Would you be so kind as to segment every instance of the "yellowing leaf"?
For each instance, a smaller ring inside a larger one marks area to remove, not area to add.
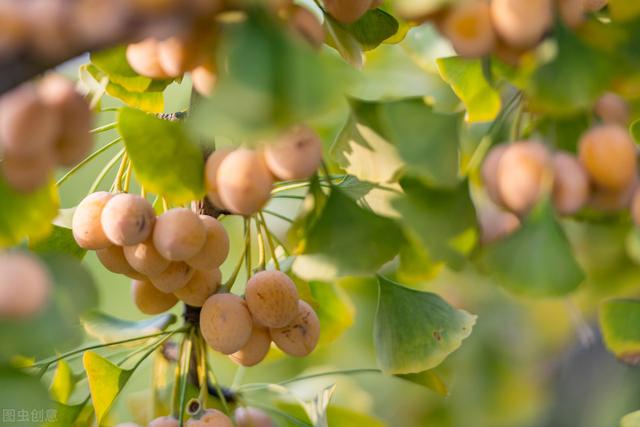
[[[50,389],[50,394],[55,401],[66,405],[75,387],[75,382],[73,373],[68,363],[64,360],[60,360],[57,365],[52,381]]]
[[[93,404],[99,426],[102,422],[114,403],[120,393],[133,373],[131,370],[124,370],[114,364],[96,353],[91,351],[86,351],[83,356],[83,363],[87,376]]]

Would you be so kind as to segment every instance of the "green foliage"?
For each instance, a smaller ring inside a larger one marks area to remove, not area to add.
[[[58,214],[59,197],[54,181],[34,192],[27,194],[19,193],[12,189],[0,175],[0,199],[4,208],[0,210],[0,248],[16,245],[28,236],[33,241],[41,240],[49,234],[52,228],[51,222]]]
[[[174,324],[177,320],[176,315],[169,313],[165,313],[152,318],[138,321],[130,321],[117,318],[97,310],[92,310],[81,317],[81,323],[88,335],[97,339],[104,343],[120,341],[131,339],[138,337],[156,334],[166,330],[168,326]],[[131,345],[139,346],[142,341],[138,341]]]
[[[334,283],[329,283],[316,281],[312,281],[308,283],[310,291],[315,303],[314,308],[320,320],[321,330],[320,344],[326,344],[334,341],[344,333],[347,329],[351,327],[354,321],[356,310],[349,296],[344,290]]]
[[[514,292],[530,296],[555,296],[567,294],[577,288],[585,278],[581,268],[575,259],[571,247],[563,230],[557,220],[550,203],[544,202],[535,208],[527,217],[520,228],[508,237],[486,247],[481,258],[481,264],[495,279],[497,283]]]
[[[53,225],[53,228],[50,234],[44,239],[34,242],[30,242],[29,247],[33,252],[43,254],[51,253],[56,254],[56,253],[69,255],[80,260],[84,258],[86,251],[78,246],[73,236],[72,230],[69,228]]]
[[[613,19],[621,21],[626,21],[631,20],[640,16],[640,3],[630,0],[610,0],[608,3],[609,10]]]
[[[447,58],[439,58],[437,61],[439,71],[442,78],[451,85],[452,89],[465,105],[467,111],[466,116],[466,121],[471,122],[481,122],[495,120],[501,109],[501,101],[499,93],[487,82],[482,66],[481,60],[477,59],[469,59],[461,57],[449,57]]]
[[[14,414],[25,411],[28,415],[28,421],[32,419],[32,413],[42,414],[43,422],[50,413],[51,405],[46,388],[44,386],[37,377],[29,375],[17,369],[4,365],[0,365],[0,404],[4,410],[15,410]],[[18,419],[16,416],[15,425],[36,425],[29,422],[16,423]],[[3,419],[3,425],[12,425],[10,420],[5,424],[6,419]]]
[[[411,98],[398,101],[373,102],[351,99],[352,111],[358,123],[370,128],[397,148],[398,153],[406,165],[405,170],[419,177],[430,185],[441,187],[455,187],[458,182],[458,149],[460,114],[445,114],[436,112],[421,99]]]
[[[433,369],[417,373],[401,374],[396,375],[397,377],[428,388],[442,396],[449,396],[449,391],[447,385],[438,373]]]
[[[454,309],[436,294],[409,289],[379,275],[379,300],[375,323],[375,344],[379,364],[384,372],[392,374],[409,374],[422,372],[436,367],[450,354],[459,348],[463,340],[470,335],[477,317],[462,310]]]
[[[223,33],[220,57],[225,59],[225,67],[219,70],[219,82],[213,95],[201,103],[196,110],[192,121],[197,130],[210,137],[221,135],[232,138],[244,138],[278,131],[332,109],[339,101],[349,73],[341,62],[331,55],[319,54],[301,40],[294,37],[273,21],[271,16],[254,10],[245,21],[228,25]]]
[[[92,399],[92,403],[95,410],[98,425],[103,425],[102,423],[118,396],[128,381],[134,371],[130,370],[124,370],[96,353],[91,351],[86,351],[83,356],[83,365],[86,372]]]
[[[360,206],[340,190],[334,187],[315,219],[309,226],[305,235],[299,243],[299,255],[293,264],[293,271],[299,276],[306,279],[326,279],[347,275],[365,275],[374,273],[385,263],[396,255],[402,241],[401,230],[392,220],[379,216]],[[361,244],[366,241],[366,245]]]
[[[598,96],[604,92],[613,76],[613,69],[607,56],[591,47],[581,40],[573,33],[559,24],[556,28],[557,53],[554,59],[539,67],[533,74],[529,85],[526,91],[530,98],[531,107],[541,112],[559,116],[575,114],[581,110],[589,109]]]
[[[143,92],[148,89],[152,82],[151,78],[139,75],[131,68],[126,58],[126,46],[122,45],[113,48],[91,53],[90,56],[91,63],[108,77],[111,82],[121,86],[125,89],[132,92]]]
[[[640,328],[637,327],[640,322],[640,300],[624,299],[613,299],[601,303],[599,320],[605,343],[608,349],[614,353],[618,358],[629,363],[638,363],[640,360]]]
[[[620,426],[621,427],[639,427],[640,425],[640,411],[636,411],[631,413],[624,416],[621,421]]]
[[[14,355],[41,357],[48,356],[52,349],[63,351],[79,343],[82,336],[81,331],[76,327],[79,316],[97,304],[97,292],[93,279],[85,269],[72,257],[61,254],[48,254],[41,256],[52,277],[54,285],[54,294],[45,310],[33,318],[25,320],[0,320],[0,340],[3,344],[0,350],[0,360],[5,360]]]
[[[140,111],[129,108],[122,108],[118,115],[118,131],[124,140],[128,155],[132,162],[137,180],[149,191],[164,197],[170,202],[178,204],[202,198],[204,194],[204,160],[202,152],[189,138],[181,123],[159,119]]]

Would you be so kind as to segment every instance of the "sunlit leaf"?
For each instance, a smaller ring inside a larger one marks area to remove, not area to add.
[[[352,326],[355,316],[355,307],[348,295],[345,291],[334,283],[311,281],[309,284],[311,295],[316,303],[314,306],[320,320],[321,329],[320,344],[329,343],[334,341],[343,334],[345,330]]]
[[[636,1],[632,0],[608,0],[608,9],[610,12],[612,19],[616,20],[623,21],[631,20],[640,16],[640,3]]]
[[[600,308],[599,321],[606,347],[619,358],[624,361],[631,364],[636,364],[640,363],[640,327],[640,300],[626,299],[614,299],[603,302]]]
[[[50,394],[54,401],[64,404],[68,404],[68,401],[75,387],[75,381],[73,373],[68,363],[64,360],[59,360],[56,365],[56,369],[50,387]]]
[[[54,225],[52,230],[48,237],[40,241],[30,242],[29,248],[34,252],[44,254],[49,253],[60,253],[69,255],[82,260],[87,251],[79,247],[75,240],[71,229]]]
[[[365,51],[374,49],[386,40],[395,35],[399,28],[399,22],[392,16],[380,9],[371,9],[364,14],[360,19],[350,24],[335,23],[339,25],[355,38],[359,43],[363,50]]]
[[[640,427],[640,410],[628,414],[624,416],[621,420],[620,427]]]
[[[163,331],[177,320],[176,315],[169,313],[165,313],[152,318],[138,321],[130,321],[117,318],[97,310],[92,310],[80,318],[81,322],[87,334],[105,343],[125,340],[148,335],[156,334]],[[131,345],[138,346],[144,341],[136,341]]]
[[[305,279],[327,279],[339,276],[371,274],[396,255],[402,241],[401,231],[394,221],[377,215],[370,211],[359,206],[339,189],[333,188],[321,211],[304,236],[299,245],[300,256],[294,262],[293,271],[299,276]]]
[[[129,108],[122,108],[118,115],[118,131],[124,140],[128,155],[132,162],[136,178],[149,191],[156,194],[162,195],[170,202],[178,204],[202,198],[204,194],[204,161],[202,151],[196,144],[192,143],[183,127],[182,123],[159,119],[144,112]]]
[[[436,367],[450,354],[459,348],[463,340],[470,335],[476,320],[476,316],[452,307],[436,294],[412,290],[379,275],[378,280],[380,293],[374,333],[376,351],[379,365],[384,372],[392,374],[406,374],[419,373]]]
[[[97,52],[92,52],[90,55],[91,62],[104,73],[109,77],[110,81],[121,86],[128,91],[137,92],[142,92],[146,90],[152,82],[151,78],[139,75],[131,68],[126,58],[126,45],[121,45],[116,47],[107,49]]]
[[[28,236],[33,242],[43,239],[51,232],[52,226],[51,222],[58,214],[59,197],[54,181],[32,193],[26,194],[15,192],[0,175],[0,198],[2,205],[0,212],[0,248],[16,245]]]
[[[96,353],[91,351],[86,351],[83,356],[83,365],[85,369],[91,393],[92,401],[98,423],[100,425],[129,379],[134,371],[122,369]]]
[[[409,374],[400,374],[395,376],[400,378],[428,388],[443,396],[449,396],[449,391],[447,385],[441,377],[435,370],[431,369],[422,372]]]
[[[572,249],[563,230],[555,217],[553,210],[549,203],[544,202],[528,215],[519,229],[509,236],[486,247],[481,262],[497,283],[514,292],[531,296],[556,296],[572,292],[584,279],[584,275],[573,254]]]
[[[467,111],[466,116],[466,121],[471,122],[481,122],[494,120],[497,116],[501,109],[501,101],[499,93],[486,80],[480,59],[470,59],[459,57],[450,57],[446,58],[439,58],[437,61],[439,71],[442,78],[451,85],[452,89],[465,105]]]

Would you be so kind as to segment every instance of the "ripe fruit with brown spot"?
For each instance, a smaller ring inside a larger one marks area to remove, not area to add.
[[[209,270],[210,271],[200,270],[196,270],[193,275],[193,276],[186,284],[186,285],[174,292],[174,295],[187,304],[194,307],[201,307],[208,298],[216,292],[220,285],[221,281],[221,273],[219,269]]]
[[[63,166],[70,167],[84,159],[90,150],[92,145],[91,127],[92,121],[90,107],[87,101],[76,91],[72,82],[58,74],[48,74],[40,83],[38,90],[41,98],[49,107],[58,111],[62,125],[54,146],[54,150],[57,162]]]
[[[229,148],[220,148],[213,152],[207,159],[205,166],[205,185],[208,199],[210,200],[212,204],[219,208],[224,208],[218,194],[218,184],[217,176],[220,164],[233,150]]]
[[[217,74],[215,65],[212,63],[207,63],[196,67],[190,71],[194,89],[202,96],[211,96],[216,85],[217,81]]]
[[[288,325],[282,328],[271,328],[270,331],[273,342],[283,351],[291,356],[302,357],[309,355],[315,348],[318,342],[320,334],[320,324],[318,316],[310,305],[300,299],[298,313],[294,320]]]
[[[206,234],[206,239],[204,245],[197,254],[186,260],[187,263],[193,267],[200,270],[210,270],[215,269],[221,266],[227,257],[229,252],[229,238],[227,233],[223,226],[219,221],[212,217],[207,215],[199,215],[200,218],[205,228]]]
[[[156,79],[162,79],[170,77],[164,70],[161,65],[159,57],[159,41],[154,38],[148,38],[140,42],[128,45],[126,51],[126,57],[130,66],[140,75]]]
[[[178,420],[171,416],[162,416],[151,421],[148,425],[148,427],[179,427],[179,424],[180,425]]]
[[[52,287],[51,278],[47,269],[36,257],[23,253],[0,253],[0,318],[21,319],[34,316],[44,309],[51,293]]]
[[[617,124],[626,127],[630,120],[630,115],[631,115],[629,106],[623,98],[616,94],[611,92],[607,92],[598,99],[594,107],[594,110],[597,116],[606,124]]]
[[[0,164],[0,172],[6,181],[13,190],[23,193],[31,193],[45,186],[53,176],[54,164],[54,158],[49,147],[43,151],[24,156],[10,151],[6,151]]]
[[[264,158],[267,166],[273,175],[282,180],[306,179],[312,176],[321,164],[322,158],[322,142],[315,132],[306,126],[299,125],[293,128],[281,136],[274,142],[267,145],[264,150]]]
[[[226,416],[223,412],[213,409],[206,409],[199,419],[191,418],[185,425],[188,427],[233,427],[233,424],[230,418]]]
[[[610,190],[620,190],[626,188],[635,179],[637,166],[637,149],[631,137],[625,128],[617,125],[601,125],[588,130],[581,138],[579,144],[579,158],[592,180],[598,186]]]
[[[251,407],[238,407],[234,412],[234,416],[237,426],[238,427],[274,427],[276,426],[272,419],[264,412],[259,409]]]
[[[106,203],[113,197],[112,193],[102,191],[93,193],[84,198],[76,208],[73,215],[72,224],[72,229],[73,235],[78,245],[83,249],[92,250],[103,249],[111,246],[111,242],[107,237],[102,229],[101,218],[102,211]]]
[[[200,316],[200,325],[203,336],[209,346],[213,349],[224,354],[231,354],[237,352],[245,346],[251,337],[253,322],[250,313],[244,300],[236,295],[235,294],[217,294],[212,296],[207,299],[202,308]]]
[[[125,257],[122,246],[112,245],[106,248],[97,250],[96,255],[105,268],[110,271],[117,274],[122,274],[132,278],[140,280],[144,279],[144,276],[133,269]]]
[[[183,261],[197,254],[204,246],[206,239],[206,230],[204,225],[199,216],[194,212],[185,208],[175,208],[165,212],[157,218],[153,232],[153,243],[158,252],[165,258],[174,261]]]
[[[544,144],[536,141],[521,141],[510,144],[500,159],[497,171],[497,181],[501,199],[506,207],[518,214],[526,214],[538,201],[542,194],[545,179],[551,178],[551,158],[548,150]]]
[[[496,35],[491,20],[491,13],[489,4],[483,1],[471,1],[467,0],[452,7],[446,14],[440,25],[440,29],[443,34],[451,43],[454,49],[459,55],[467,57],[480,57],[489,54],[495,46],[496,40]]]
[[[206,409],[205,411],[198,419],[194,418],[189,419],[184,426],[191,427],[233,427],[233,424],[230,418],[226,416],[223,412],[215,409]]]
[[[295,318],[298,313],[298,305],[299,297],[295,284],[286,274],[279,271],[261,271],[252,276],[246,285],[245,296],[249,310],[258,323],[270,328],[277,328],[286,326]]]
[[[553,157],[554,180],[553,189],[553,203],[557,212],[562,215],[572,215],[579,211],[588,201],[590,193],[590,184],[588,175],[578,160],[573,155],[563,152],[557,152]]]
[[[50,149],[55,142],[60,130],[60,117],[59,112],[45,104],[40,97],[35,84],[26,83],[1,96],[0,101],[0,140],[5,152],[9,151],[16,155],[27,156]]]
[[[149,277],[157,276],[167,269],[171,261],[168,260],[160,255],[160,254],[156,249],[151,238],[150,238],[136,245],[126,246],[123,249],[124,255],[129,264],[137,271],[142,274]]]
[[[338,21],[344,24],[349,24],[354,22],[364,15],[371,6],[371,0],[323,0],[324,5],[327,12]]]
[[[269,201],[274,178],[266,165],[262,153],[247,149],[238,149],[226,156],[219,165],[217,176],[217,184],[218,194],[224,206],[233,213],[249,216],[261,209]]]
[[[193,277],[195,270],[187,264],[183,262],[171,262],[167,268],[160,274],[149,278],[155,287],[161,291],[167,293],[172,293],[177,291],[186,285],[189,280]]]
[[[487,193],[491,200],[498,205],[502,207],[503,203],[499,190],[497,174],[499,162],[508,146],[505,144],[494,146],[487,154],[482,164],[481,171],[481,177]]]
[[[540,41],[544,34],[550,27],[553,21],[552,4],[551,0],[491,0],[491,8],[492,22],[499,36],[509,45],[518,48],[530,48]]]
[[[247,367],[254,366],[262,361],[266,356],[269,351],[271,342],[270,334],[268,329],[260,326],[254,322],[253,328],[250,339],[242,349],[230,355],[230,359],[240,365]]]
[[[133,300],[137,308],[144,314],[153,315],[162,313],[172,308],[179,300],[172,294],[160,292],[149,280],[141,280],[143,281],[134,280],[132,283],[132,292]]]
[[[102,227],[108,239],[113,243],[117,245],[126,246],[135,245],[144,241],[149,237],[152,231],[155,220],[155,213],[150,203],[145,199],[140,196],[130,194],[122,193],[113,196],[104,206],[101,216]]]

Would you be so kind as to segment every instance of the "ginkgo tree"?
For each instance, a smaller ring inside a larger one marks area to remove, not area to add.
[[[449,394],[450,360],[489,313],[471,310],[453,294],[432,292],[427,284],[439,278],[481,277],[521,299],[564,298],[579,293],[596,308],[605,345],[622,362],[636,366],[640,358],[640,299],[637,285],[627,284],[639,271],[640,195],[637,158],[640,61],[640,7],[633,0],[326,0],[291,2],[286,0],[34,1],[6,0],[0,7],[0,405],[29,412],[25,425],[78,426],[90,425],[209,426],[299,426],[386,425],[373,415],[330,404],[337,387],[319,388],[313,400],[299,398],[287,387],[324,377],[378,374],[386,383],[415,383],[443,396]],[[357,306],[342,284],[351,279],[375,288],[377,306],[368,328],[378,364],[323,371],[260,383],[242,382],[242,372],[261,363],[305,357],[332,346],[353,324]],[[130,279],[133,304],[148,318],[128,321],[98,309],[98,289],[83,259],[92,250],[105,271]],[[150,387],[133,420],[121,419],[114,409],[127,395],[130,379],[148,374],[151,365]],[[239,366],[234,383],[221,382],[224,358]],[[82,183],[82,195],[69,202],[66,189],[73,181]],[[639,413],[619,414],[623,426],[634,426]],[[54,69],[60,65],[78,76],[75,84]]]

